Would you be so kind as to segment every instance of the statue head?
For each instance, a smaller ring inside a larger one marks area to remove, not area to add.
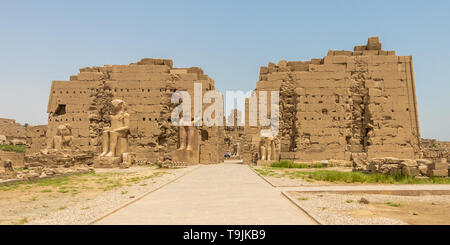
[[[114,114],[116,114],[120,112],[125,110],[126,108],[126,104],[123,100],[117,99],[116,99],[112,101],[113,108],[114,110]]]
[[[62,124],[57,127],[57,131],[56,135],[59,136],[70,136],[72,135],[71,126],[70,124]]]

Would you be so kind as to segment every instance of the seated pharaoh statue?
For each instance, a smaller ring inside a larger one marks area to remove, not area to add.
[[[70,124],[62,124],[57,127],[57,131],[56,136],[53,137],[51,142],[50,143],[47,148],[49,149],[64,150],[71,150],[73,144],[73,140],[72,131]]]
[[[128,152],[128,137],[130,126],[130,122],[129,115],[126,111],[126,103],[122,100],[117,99],[112,101],[113,111],[111,117],[111,126],[103,128],[103,153],[99,156],[104,157],[120,157],[124,153]]]

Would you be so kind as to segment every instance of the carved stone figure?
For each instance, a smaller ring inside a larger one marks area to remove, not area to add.
[[[57,131],[56,136],[54,136],[48,148],[50,149],[63,150],[67,150],[72,148],[73,142],[72,129],[70,124],[62,124],[57,127]]]
[[[10,143],[7,139],[5,135],[0,135],[0,144],[3,145],[9,145]]]
[[[275,138],[273,141],[274,159],[276,161],[280,161],[281,155],[281,144],[279,138]]]
[[[233,150],[232,155],[234,157],[238,157],[240,156],[239,151],[240,153],[240,145],[239,143],[235,143],[233,146]]]
[[[4,170],[5,172],[2,177],[4,179],[12,179],[16,178],[17,175],[13,167],[12,161],[10,160],[5,160],[4,163]]]
[[[126,111],[126,103],[122,100],[117,99],[112,101],[113,109],[113,113],[111,116],[111,127],[105,127],[103,131],[103,153],[99,156],[104,157],[120,157],[122,153],[128,152],[128,137],[130,126],[130,122],[129,115]]]
[[[191,126],[192,127],[188,127],[188,132],[187,143],[186,150],[189,151],[193,150],[193,146],[194,138],[197,136],[198,139],[198,131],[195,127]]]
[[[267,160],[271,161],[273,156],[273,148],[274,150],[273,141],[273,137],[267,137],[266,142],[265,140],[266,144],[267,156]]]
[[[200,132],[198,128],[194,126],[184,126],[183,119],[180,119],[180,126],[178,127],[179,133],[179,146],[176,152],[173,152],[172,159],[177,162],[183,162],[189,164],[198,164],[200,160],[200,141],[201,141],[199,133]]]
[[[179,122],[179,143],[178,150],[184,150],[186,148],[187,140],[187,136],[188,132],[187,131],[186,126],[184,126],[183,122],[183,118],[181,118]]]
[[[262,137],[260,141],[260,159],[258,160],[267,161],[274,161],[274,160],[278,161],[280,158],[281,146],[279,140],[280,139],[277,139],[272,136],[268,136],[266,137]]]
[[[260,160],[266,160],[267,154],[267,149],[266,142],[265,138],[261,138],[260,147]]]
[[[179,146],[178,150],[182,150],[187,149],[185,150],[189,151],[193,149],[193,143],[196,131],[194,126],[184,126],[183,123],[183,119],[180,119],[179,134]]]

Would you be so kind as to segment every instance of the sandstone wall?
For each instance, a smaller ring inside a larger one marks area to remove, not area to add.
[[[174,128],[163,126],[169,124],[171,110],[168,108],[171,94],[176,91],[188,91],[191,95],[193,101],[194,82],[202,84],[203,93],[209,90],[214,90],[214,81],[199,68],[173,68],[173,60],[161,59],[142,59],[141,61],[128,65],[108,65],[101,67],[90,67],[81,69],[79,74],[71,77],[69,81],[53,81],[47,111],[49,115],[47,137],[50,138],[55,135],[57,126],[63,123],[71,123],[74,140],[74,144],[82,149],[93,149],[100,150],[99,133],[103,127],[108,126],[108,116],[110,108],[108,104],[113,99],[123,99],[127,104],[127,110],[130,115],[131,124],[130,149],[136,153],[137,159],[144,158],[153,162],[157,161],[165,154],[161,151],[170,151],[176,149],[178,140],[177,134],[173,132]],[[204,152],[211,151],[212,156],[208,159],[204,158],[204,162],[216,163],[217,153],[213,149],[217,150],[218,140],[210,140],[220,134],[211,128],[209,141],[203,142]],[[168,128],[162,132],[161,128]]]
[[[8,119],[0,118],[0,135],[2,135],[6,136],[8,140],[17,139],[25,139],[26,137],[26,128],[22,125],[18,123],[16,123],[16,121],[12,119]]]
[[[47,140],[46,135],[47,129],[47,125],[41,125],[37,126],[31,126],[27,127],[26,133],[27,139],[27,145],[30,145],[27,149],[27,153],[35,153],[41,151],[41,150],[46,148],[48,143]]]
[[[21,167],[25,166],[24,165],[24,161],[25,153],[8,152],[0,150],[0,163],[2,163],[6,160],[11,160],[14,168]],[[1,166],[3,167],[3,163]]]
[[[277,65],[271,63],[266,67],[261,67],[260,78],[257,84],[257,91],[280,91],[280,133],[283,159],[310,161],[314,160],[335,159],[350,160],[351,152],[366,152],[370,158],[387,156],[403,158],[413,158],[418,157],[420,150],[419,140],[420,136],[419,130],[412,58],[408,56],[396,56],[394,51],[383,51],[377,38],[370,38],[367,45],[355,47],[354,51],[331,51],[322,59],[313,59],[309,61],[280,61]]]

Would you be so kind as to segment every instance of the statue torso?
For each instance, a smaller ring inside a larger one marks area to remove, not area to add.
[[[111,130],[112,130],[126,126],[125,123],[125,117],[127,116],[126,113],[122,112],[119,112],[119,113],[115,115],[111,115]]]

